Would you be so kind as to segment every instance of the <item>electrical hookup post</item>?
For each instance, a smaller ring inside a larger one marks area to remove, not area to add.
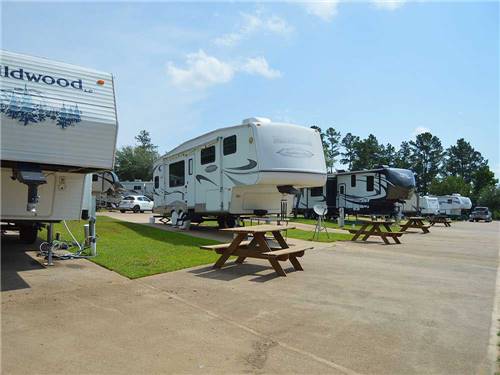
[[[90,255],[93,257],[97,255],[96,248],[96,206],[97,202],[96,195],[92,195],[92,199],[91,204],[89,215],[89,224],[84,225],[85,246],[88,246],[90,249]]]
[[[344,208],[342,207],[340,207],[339,210],[338,222],[338,226],[341,228],[343,228],[345,224]]]

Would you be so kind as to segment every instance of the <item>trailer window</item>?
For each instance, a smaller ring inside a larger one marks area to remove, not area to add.
[[[223,153],[224,155],[228,155],[236,153],[237,144],[237,140],[236,135],[232,135],[232,136],[224,138],[223,143]]]
[[[98,181],[99,176],[97,174],[93,174],[92,177],[92,181],[94,182]]]
[[[369,191],[374,191],[374,176],[367,176],[367,183],[366,190]]]
[[[355,187],[356,185],[356,175],[352,174],[354,175],[351,175],[351,187]]]
[[[215,156],[215,146],[211,146],[201,150],[201,163],[202,165],[211,163],[215,162],[216,157]]]
[[[155,176],[154,181],[154,188],[157,189],[159,188],[159,176]]]
[[[170,164],[169,167],[169,187],[175,187],[184,185],[185,179],[185,164],[184,160],[178,162]]]
[[[191,175],[193,174],[193,160],[192,158],[188,160],[188,174]]]
[[[310,189],[311,195],[313,197],[322,196],[323,194],[323,187],[314,187]]]
[[[345,188],[344,185],[341,185],[339,189],[339,193],[342,194],[346,193],[345,192]]]
[[[133,190],[141,190],[141,186],[140,185],[136,185],[136,187],[135,185]]]

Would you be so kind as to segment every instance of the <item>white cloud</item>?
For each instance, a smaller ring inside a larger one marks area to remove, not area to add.
[[[259,32],[266,32],[279,35],[286,35],[292,32],[293,28],[282,18],[277,16],[272,16],[266,17],[262,16],[260,12],[253,14],[243,13],[241,14],[242,22],[240,26],[236,32],[228,33],[214,39],[213,43],[219,46],[233,46],[245,39]]]
[[[415,128],[413,134],[411,135],[415,136],[423,133],[430,132],[430,129],[422,126],[420,126]]]
[[[194,89],[198,89],[202,90],[214,85],[228,83],[233,79],[236,73],[241,72],[254,75],[258,75],[268,79],[273,79],[281,77],[281,72],[270,67],[267,61],[264,57],[247,58],[243,63],[239,62],[225,62],[213,56],[208,55],[202,50],[197,51],[199,52],[187,54],[186,59],[185,67],[177,67],[173,62],[168,62],[167,67],[167,74],[170,80],[173,85],[187,90]]]
[[[391,10],[391,11],[399,8],[405,4],[406,0],[372,0],[372,3],[378,8],[387,10]]]
[[[326,0],[322,1],[310,1],[299,3],[303,5],[308,13],[317,17],[318,17],[324,21],[329,21],[338,13],[337,8],[340,0]]]
[[[167,73],[174,85],[179,87],[192,88],[205,88],[217,84],[229,82],[234,77],[234,70],[231,65],[220,60],[215,57],[207,55],[202,49],[195,53],[191,53],[186,56],[186,68],[178,68],[170,61],[167,66]]]
[[[267,60],[263,57],[256,57],[247,59],[245,63],[241,66],[240,70],[247,73],[252,74],[259,75],[269,79],[273,79],[281,77],[281,72],[277,70],[270,68]]]

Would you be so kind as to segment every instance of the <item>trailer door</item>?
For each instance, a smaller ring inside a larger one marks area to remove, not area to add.
[[[196,187],[194,175],[194,163],[195,153],[188,155],[187,164],[186,189],[186,194],[185,201],[188,209],[195,208],[195,193]]]
[[[337,180],[334,176],[334,178],[329,178],[327,179],[326,188],[326,192],[327,206],[330,208],[335,208],[336,206],[337,190]]]

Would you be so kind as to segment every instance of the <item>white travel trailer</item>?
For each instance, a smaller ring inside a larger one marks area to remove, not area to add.
[[[338,216],[338,208],[344,208],[344,213],[379,215],[391,215],[395,213],[395,204],[408,198],[415,187],[415,181],[413,172],[406,169],[391,168],[387,166],[381,166],[370,170],[350,171],[341,171],[328,175],[326,185],[302,190],[297,197],[295,205],[297,212],[309,217],[313,216],[313,207],[317,204],[323,204],[328,206],[328,217]]]
[[[153,181],[148,181],[137,180],[133,181],[122,181],[121,184],[125,189],[136,193],[144,195],[154,200],[154,186]]]
[[[469,197],[464,197],[457,193],[454,194],[441,196],[437,197],[439,202],[440,208],[440,213],[450,216],[459,217],[463,215],[472,208],[472,203]]]
[[[90,173],[113,168],[117,129],[117,122],[113,78],[110,74],[55,61],[0,50],[1,174],[1,215],[2,229],[19,229],[21,239],[27,242],[33,242],[42,223],[50,223],[70,219],[87,219],[89,215],[92,179]]]
[[[259,118],[245,119],[240,125],[218,129],[183,143],[156,161],[154,169],[154,190],[155,212],[165,216],[171,216],[174,223],[180,218],[186,217],[190,221],[201,221],[206,217],[217,217],[220,226],[234,226],[237,217],[241,215],[252,215],[279,214],[291,211],[296,188],[323,185],[326,180],[326,168],[321,140],[318,131],[309,128],[283,123],[274,123],[267,119]]]
[[[439,214],[440,205],[437,197],[431,196],[420,196],[414,192],[409,199],[405,199],[403,203],[398,203],[397,205],[402,213],[406,216],[419,215],[431,216]]]

